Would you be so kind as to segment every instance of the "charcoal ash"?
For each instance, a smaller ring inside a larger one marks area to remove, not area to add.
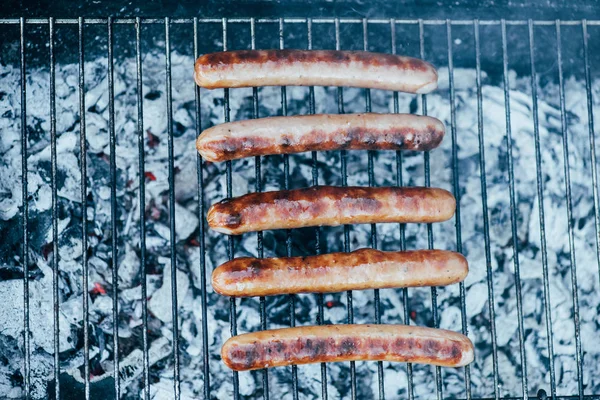
[[[146,281],[148,294],[151,395],[156,399],[172,397],[173,381],[171,287],[171,252],[164,59],[151,52],[144,57],[144,97],[145,205],[139,205],[139,179],[135,61],[127,58],[115,64],[115,118],[117,182],[117,262],[112,261],[109,119],[106,58],[86,62],[87,211],[81,208],[77,65],[56,65],[57,117],[60,338],[61,372],[74,387],[83,383],[83,295],[89,298],[91,382],[98,387],[113,381],[113,290],[118,291],[119,366],[121,386],[126,399],[142,396],[142,327],[140,207],[146,216]],[[229,301],[207,286],[209,355],[203,354],[199,229],[204,217],[197,214],[194,87],[189,78],[190,57],[172,54],[176,234],[175,238],[177,291],[180,334],[181,386],[183,399],[199,397],[203,390],[203,356],[210,359],[211,387],[213,398],[232,397],[231,372],[220,362],[220,345],[230,337]],[[32,398],[44,398],[53,389],[52,230],[48,70],[30,69],[27,82],[29,247]],[[471,369],[472,395],[488,397],[493,393],[493,364],[479,164],[479,144],[474,70],[455,69],[462,246],[472,268],[465,282],[468,332],[476,347],[476,359]],[[520,396],[521,367],[507,174],[504,98],[503,88],[485,84],[483,90],[486,169],[499,370],[502,396]],[[511,109],[519,250],[528,377],[532,390],[549,386],[547,346],[531,98],[528,79],[511,74]],[[6,239],[0,251],[1,268],[0,299],[6,306],[0,309],[1,337],[0,386],[10,399],[23,395],[23,292],[20,227],[21,189],[19,87],[15,83],[0,100],[0,171],[0,228]],[[539,105],[550,290],[558,393],[571,394],[577,391],[569,250],[565,202],[561,122],[556,85],[546,84]],[[575,244],[585,368],[586,391],[600,389],[599,357],[592,340],[597,334],[598,285],[593,204],[584,82],[566,79]],[[444,121],[449,131],[440,149],[431,152],[431,185],[452,190],[450,107],[446,68],[440,68],[440,90],[428,96],[428,113]],[[441,328],[462,331],[458,285],[436,290],[439,321]],[[204,208],[226,196],[225,164],[206,164],[204,168]],[[407,311],[412,324],[433,325],[430,288],[410,289]],[[202,129],[223,122],[223,90],[201,91]],[[402,290],[381,290],[382,323],[406,323]],[[206,279],[215,267],[227,260],[227,236],[206,230]],[[238,333],[260,330],[259,299],[237,300]],[[232,162],[234,196],[255,190],[254,159]],[[358,398],[373,398],[378,392],[377,364],[359,362],[356,367]],[[337,363],[327,365],[328,393],[333,398],[349,395],[349,364]],[[386,394],[394,398],[407,396],[406,365],[384,363]],[[312,160],[309,154],[289,156],[292,189],[312,185]],[[318,153],[319,184],[342,184],[338,152]],[[284,186],[282,156],[262,157],[263,190],[275,190]],[[376,185],[396,185],[395,153],[381,152],[374,155]],[[373,291],[355,291],[352,298],[355,323],[373,323],[375,309]],[[325,323],[347,323],[346,293],[324,294]],[[403,153],[403,184],[424,185],[424,167],[422,153]],[[306,398],[320,397],[320,365],[298,367],[299,389]],[[368,186],[367,152],[348,152],[348,184]],[[268,328],[290,326],[288,297],[267,298]],[[252,118],[252,89],[234,89],[230,97],[231,120]],[[416,398],[430,398],[436,390],[432,367],[414,366],[414,391]],[[317,295],[300,295],[296,297],[296,324],[316,324],[318,311]],[[291,398],[291,367],[270,370],[271,396]],[[260,88],[259,116],[281,115],[280,88]],[[434,247],[453,250],[457,247],[454,221],[433,225]],[[463,370],[443,369],[444,395],[465,398]],[[399,250],[400,228],[395,224],[377,224],[378,244],[382,250]],[[315,229],[293,231],[293,255],[315,254]],[[244,399],[262,397],[262,373],[240,373],[240,390]],[[287,88],[288,114],[308,114],[308,88]],[[337,113],[337,88],[315,88],[316,112]],[[344,251],[343,228],[322,228],[322,251]],[[286,255],[285,232],[264,232],[265,256]],[[406,249],[428,247],[426,225],[406,226]],[[345,112],[364,112],[365,106],[363,89],[344,89]],[[235,256],[256,255],[257,234],[234,237]],[[350,249],[370,246],[370,226],[354,226],[350,232]],[[392,112],[393,103],[389,92],[371,91],[373,112]],[[400,94],[400,110],[422,113],[418,97]],[[82,251],[88,255],[90,293],[83,293]],[[88,215],[87,249],[82,249],[81,213]],[[19,69],[2,65],[2,75],[18,84]],[[112,283],[113,265],[118,265],[117,288]],[[106,384],[105,395],[111,395],[112,384]],[[593,82],[594,93],[600,92],[600,83]]]

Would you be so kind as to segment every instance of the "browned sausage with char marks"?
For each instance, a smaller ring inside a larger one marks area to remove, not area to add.
[[[447,285],[463,281],[469,271],[466,259],[459,253],[441,250],[426,250],[385,252],[373,249],[361,249],[348,253],[335,253],[304,257],[289,257],[260,259],[245,257],[232,260],[223,264],[214,270],[212,276],[212,284],[215,291],[223,295],[240,297],[251,296],[261,296],[304,293],[321,293],[354,290]]]
[[[210,227],[219,232],[234,235],[249,232],[276,229],[289,229],[313,226],[333,226],[349,224],[396,223],[430,223],[444,221],[451,218],[455,209],[455,198],[450,192],[437,188],[409,187],[352,187],[319,186],[307,188],[247,194],[240,197],[224,200],[211,206],[206,216]]]
[[[310,151],[349,150],[413,150],[424,151],[433,149],[441,143],[444,135],[444,126],[442,122],[432,117],[407,114],[387,114],[366,113],[362,114],[329,114],[276,117],[239,121],[217,125],[206,130],[196,140],[196,148],[205,160],[213,162],[225,161],[247,157],[277,154],[290,154]]]
[[[207,89],[266,86],[347,86],[419,93],[429,93],[437,87],[437,72],[431,64],[419,59],[389,54],[357,51],[315,50],[239,50],[206,54],[198,58],[195,64],[195,80],[198,85]]]
[[[468,364],[474,360],[473,344],[465,335],[446,330],[402,325],[322,325],[268,330],[244,334],[230,338],[222,347],[221,354],[224,363],[233,370],[241,371],[299,364],[364,360],[421,363],[447,367],[460,367]]]

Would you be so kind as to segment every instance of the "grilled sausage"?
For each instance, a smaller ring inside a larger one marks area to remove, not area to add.
[[[195,80],[198,85],[207,89],[264,86],[346,86],[400,91],[414,93],[428,93],[437,88],[437,72],[431,64],[419,59],[388,54],[358,51],[308,50],[239,50],[206,54],[198,58],[195,64]]]
[[[474,360],[473,344],[465,335],[446,330],[402,325],[322,325],[268,330],[244,334],[230,338],[222,347],[221,354],[224,363],[230,368],[237,371],[250,370],[298,364],[365,360],[422,363],[448,367],[460,367],[468,364]]]
[[[237,198],[224,200],[211,206],[207,214],[208,225],[218,232],[234,235],[249,232],[276,229],[291,229],[311,226],[378,223],[430,223],[448,220],[455,212],[455,199],[450,192],[437,188],[407,187],[349,187],[322,186],[299,189],[247,194]]]
[[[360,114],[329,115],[325,114],[267,118],[239,121],[217,125],[204,131],[198,138],[196,144],[197,149],[204,159],[211,162],[224,161],[254,156],[278,154],[290,154],[310,151],[347,150],[431,150],[440,144],[444,135],[444,126],[442,122],[432,117],[404,114],[383,114],[368,113]]]
[[[223,295],[240,297],[277,295],[303,293],[321,293],[371,289],[448,285],[464,280],[468,272],[467,260],[459,253],[441,250],[428,250],[385,252],[373,249],[361,249],[350,253],[336,253],[314,256],[258,259],[246,257],[234,259],[221,265],[212,272],[212,284],[215,291]]]

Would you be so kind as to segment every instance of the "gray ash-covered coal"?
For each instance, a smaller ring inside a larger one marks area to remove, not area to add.
[[[56,73],[58,191],[60,339],[61,380],[67,391],[83,390],[83,296],[89,297],[91,379],[93,392],[112,397],[113,339],[112,267],[118,267],[120,380],[125,398],[139,398],[142,390],[142,322],[137,115],[135,64],[133,58],[115,61],[115,117],[117,176],[116,188],[118,260],[112,260],[111,247],[107,59],[86,62],[86,100],[88,248],[82,250],[78,94],[76,65],[57,65]],[[196,172],[194,83],[191,77],[193,58],[172,54],[177,279],[182,398],[199,398],[203,390],[203,357],[209,357],[212,397],[232,398],[232,374],[220,361],[220,346],[230,335],[229,299],[216,295],[208,285],[208,325],[209,354],[203,355],[199,231]],[[143,58],[144,132],[146,200],[147,258],[145,267],[147,275],[152,399],[172,398],[173,379],[170,245],[164,57],[149,53]],[[51,167],[48,70],[33,68],[28,69],[27,96],[29,235],[29,288],[32,397],[47,397],[53,374],[53,339]],[[0,350],[0,391],[6,399],[23,396],[23,269],[21,263],[21,167],[19,70],[13,66],[0,67],[3,85],[0,97],[0,228],[3,240],[0,252]],[[465,283],[468,332],[476,347],[475,361],[470,368],[472,397],[488,397],[494,394],[493,361],[483,223],[475,77],[473,70],[455,70],[462,247],[471,267]],[[503,89],[486,83],[482,90],[491,265],[495,304],[500,396],[520,396],[522,375],[514,271]],[[511,114],[516,189],[518,244],[522,289],[527,376],[530,394],[550,384],[544,296],[531,98],[528,78],[511,77]],[[545,85],[539,105],[540,137],[555,369],[558,395],[577,393],[576,362],[560,111],[556,85]],[[585,389],[588,394],[600,390],[600,350],[596,344],[600,300],[585,87],[581,81],[566,80],[571,182]],[[448,128],[443,145],[431,153],[431,185],[452,190],[451,122],[447,69],[440,68],[440,89],[427,97],[427,113],[443,120]],[[402,290],[381,290],[382,323],[404,323],[405,305],[413,324],[432,326],[431,290],[408,289],[409,304],[404,305]],[[458,285],[436,290],[439,326],[461,332],[461,308]],[[225,163],[203,165],[205,208],[226,196]],[[201,91],[202,128],[225,121],[223,90]],[[401,398],[407,396],[408,384],[405,364],[383,363],[386,397]],[[327,388],[330,399],[350,395],[349,363],[327,365]],[[378,393],[377,363],[356,363],[358,399],[374,398]],[[240,195],[255,190],[254,159],[233,161],[233,195]],[[237,300],[237,320],[239,333],[260,329],[259,299]],[[284,187],[283,157],[271,156],[262,158],[262,189],[273,190]],[[312,185],[312,159],[309,153],[290,156],[291,188]],[[319,153],[319,184],[342,184],[340,153]],[[227,236],[208,231],[206,238],[207,275],[227,258]],[[320,365],[298,366],[299,389],[302,398],[320,398]],[[396,154],[382,151],[374,156],[376,185],[396,185]],[[424,185],[424,154],[404,152],[402,175],[404,185]],[[413,366],[415,398],[431,398],[436,389],[434,368],[428,366]],[[268,328],[290,326],[288,296],[267,298]],[[348,185],[368,185],[367,152],[348,152]],[[373,291],[353,292],[354,323],[373,322],[375,309]],[[230,90],[231,120],[252,118],[252,89]],[[325,323],[347,322],[346,293],[324,295]],[[280,88],[263,88],[258,91],[260,117],[282,115]],[[317,323],[317,295],[298,295],[295,312],[297,326]],[[269,370],[271,398],[291,398],[291,368]],[[464,397],[466,393],[463,370],[442,369],[444,396]],[[433,225],[435,248],[456,250],[455,220]],[[301,229],[293,233],[293,255],[315,254],[315,229]],[[287,88],[287,107],[290,114],[309,113],[308,88]],[[240,373],[240,391],[245,399],[262,397],[262,373]],[[400,249],[399,225],[377,225],[378,248],[386,250]],[[337,113],[337,88],[315,88],[317,112]],[[285,232],[264,232],[264,256],[285,255]],[[343,228],[323,228],[321,252],[343,251]],[[406,226],[406,248],[427,248],[428,240],[425,225]],[[257,234],[234,237],[235,256],[257,255]],[[344,89],[345,112],[365,112],[364,90]],[[349,248],[370,247],[370,226],[351,227]],[[393,112],[391,93],[371,91],[373,112]],[[400,94],[400,111],[422,112],[418,97]],[[89,255],[89,293],[83,293],[82,251]],[[593,82],[594,104],[597,116],[600,82]]]

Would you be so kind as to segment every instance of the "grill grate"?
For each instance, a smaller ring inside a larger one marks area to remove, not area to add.
[[[472,26],[475,44],[477,109],[481,198],[483,210],[483,227],[493,364],[494,398],[501,398],[489,215],[487,194],[482,82],[480,26],[501,26],[503,81],[507,143],[508,181],[511,211],[510,215],[517,308],[522,394],[525,399],[531,386],[527,379],[523,301],[518,248],[518,224],[511,126],[511,103],[509,83],[507,26],[525,26],[528,32],[533,123],[543,276],[544,308],[550,375],[550,396],[557,399],[555,363],[554,341],[550,291],[550,279],[544,207],[544,186],[539,126],[538,93],[534,45],[534,26],[553,26],[556,34],[561,124],[568,226],[570,272],[573,304],[573,324],[575,335],[578,391],[573,398],[594,398],[584,394],[583,352],[581,338],[569,156],[566,101],[561,42],[561,26],[580,26],[584,59],[594,212],[597,249],[600,249],[600,221],[593,118],[592,83],[588,45],[588,26],[600,26],[600,21],[556,21],[343,19],[333,18],[306,19],[282,18],[277,19],[117,18],[87,19],[0,19],[0,25],[15,25],[19,33],[21,114],[22,194],[22,265],[25,277],[29,276],[27,247],[31,233],[28,227],[27,173],[26,42],[26,25],[47,25],[49,34],[51,167],[52,195],[52,230],[54,239],[58,237],[58,194],[55,33],[57,25],[78,25],[79,94],[81,163],[81,176],[87,177],[84,62],[84,28],[89,25],[106,25],[108,42],[108,66],[110,157],[110,188],[112,261],[117,260],[117,185],[113,27],[117,24],[133,24],[135,31],[135,51],[137,94],[137,125],[139,160],[139,204],[145,205],[145,172],[142,76],[142,51],[141,30],[143,25],[164,24],[168,152],[168,181],[171,278],[171,307],[173,321],[177,321],[177,273],[175,210],[174,128],[171,71],[171,25],[176,24],[191,25],[193,29],[193,52],[195,59],[200,53],[200,28],[205,24],[222,24],[222,50],[228,50],[228,27],[232,24],[250,24],[251,48],[256,48],[256,24],[279,24],[279,48],[285,48],[284,31],[287,24],[304,24],[307,34],[307,49],[313,49],[313,24],[329,24],[335,27],[335,49],[341,49],[340,24],[362,24],[363,48],[369,51],[368,28],[376,24],[389,24],[391,53],[396,53],[396,27],[400,25],[417,25],[419,34],[419,51],[421,58],[427,59],[425,32],[426,26],[441,26],[446,28],[451,123],[449,129],[452,146],[452,184],[457,202],[455,218],[457,252],[463,252],[461,225],[461,192],[459,170],[455,80],[452,30],[454,26]],[[60,398],[59,319],[59,243],[53,240],[54,397]],[[202,342],[203,354],[209,354],[207,273],[205,227],[201,221],[199,228],[199,264],[201,284]],[[143,391],[145,399],[150,399],[149,317],[146,280],[142,278],[143,364]],[[83,296],[83,339],[86,400],[90,398],[90,307],[87,296]],[[173,398],[180,399],[180,337],[178,323],[173,323]],[[113,349],[119,349],[118,323],[118,268],[112,268],[113,302]],[[24,336],[23,388],[28,396],[31,391],[31,351],[30,334]],[[198,214],[202,221],[205,215],[204,162],[197,156]],[[139,208],[140,262],[145,273],[148,257],[146,246],[146,217],[143,206]],[[205,356],[203,364],[204,398],[216,397],[211,380],[210,360]],[[23,279],[24,300],[24,332],[30,332],[30,295],[29,282],[27,278]],[[459,283],[460,319],[463,333],[467,334],[467,305],[465,285]],[[115,351],[113,373],[115,377],[114,396],[118,398],[123,394],[119,372],[119,353]],[[201,132],[201,89],[195,88],[196,134]],[[439,327],[437,292],[435,287],[430,289],[433,326]],[[368,186],[377,186],[373,152],[368,152]],[[386,396],[383,362],[377,364],[379,399]],[[229,306],[231,335],[237,334],[236,300],[231,299]],[[396,152],[396,185],[403,186],[403,154]],[[348,186],[347,152],[341,151],[340,161],[342,185]],[[425,186],[431,186],[431,164],[429,151],[423,155]],[[292,397],[296,400],[300,395],[297,366],[291,368]],[[226,189],[228,198],[233,196],[232,161],[226,163]],[[312,152],[312,185],[319,185],[319,162],[317,152]],[[261,157],[255,157],[255,191],[262,191]],[[438,400],[444,399],[441,368],[435,367],[435,386]],[[350,395],[357,399],[356,365],[353,361],[350,365]],[[327,365],[321,364],[321,398],[328,398]],[[258,91],[255,87],[252,92],[252,118],[261,118]],[[296,299],[291,294],[287,299],[291,326],[296,326]],[[409,289],[402,289],[404,321],[410,322]],[[89,265],[85,250],[82,259],[84,293],[88,293]],[[381,305],[379,291],[375,289],[373,319],[381,324]],[[230,121],[230,91],[224,88],[223,116],[226,123]],[[290,188],[290,161],[287,155],[283,157],[284,189]],[[263,296],[260,300],[260,327],[268,329],[266,302]],[[324,295],[316,295],[318,308],[316,323],[322,324],[324,320]],[[354,321],[353,296],[350,290],[346,296],[348,324]],[[470,400],[472,388],[471,370],[468,365],[464,370],[466,396]],[[413,367],[407,364],[408,398],[414,398]],[[262,370],[262,397],[269,399],[269,372]],[[241,399],[239,373],[232,372],[234,398]],[[87,249],[87,214],[82,212],[82,248]],[[344,88],[337,88],[337,112],[344,113]],[[87,210],[87,179],[81,179],[82,210]],[[321,254],[322,229],[315,229],[315,254]],[[258,256],[263,258],[264,246],[262,232],[258,232],[256,248]],[[227,258],[234,259],[235,239],[230,235],[227,244]],[[309,90],[309,114],[315,114],[315,92],[313,86]],[[350,229],[344,226],[344,251],[351,251]],[[371,225],[370,246],[378,248],[377,227]],[[282,115],[287,115],[287,90],[281,87]],[[368,89],[364,91],[365,112],[371,112],[371,93]],[[286,234],[286,255],[292,256],[292,236],[290,230]],[[434,248],[433,228],[430,223],[427,227],[428,248]],[[406,248],[405,225],[399,226],[401,250]],[[393,112],[400,112],[398,93],[393,93]],[[427,96],[420,95],[421,109],[427,115]],[[600,251],[596,257],[600,266]]]

